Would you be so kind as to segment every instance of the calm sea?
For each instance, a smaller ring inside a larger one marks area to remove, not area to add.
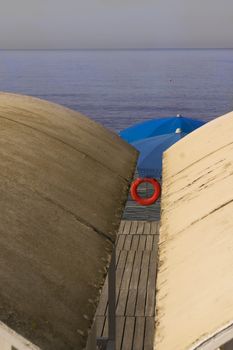
[[[62,104],[79,111],[110,128],[118,131],[139,121],[178,114],[206,120],[210,120],[229,111],[233,110],[233,50],[148,50],[78,51],[68,50],[66,51],[0,51],[0,90],[32,95]]]

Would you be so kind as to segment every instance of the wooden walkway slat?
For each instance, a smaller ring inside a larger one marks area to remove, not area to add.
[[[144,342],[145,324],[145,317],[136,317],[135,331],[134,338],[133,349],[136,350],[140,350],[144,349]]]
[[[159,234],[159,222],[153,221],[151,223],[151,234]]]
[[[130,230],[132,222],[130,221],[125,221],[125,226],[124,227],[123,234],[127,235],[128,234],[130,233]]]
[[[138,221],[132,221],[131,229],[130,233],[132,234],[137,231],[138,223]]]
[[[147,238],[146,235],[140,235],[139,242],[138,251],[143,251],[145,250],[146,238]]]
[[[155,296],[156,274],[156,267],[158,236],[159,223],[154,221],[149,222],[145,221],[132,221],[122,220],[118,234],[116,246],[116,350],[153,350],[155,314]],[[103,336],[107,337],[108,327],[108,321],[107,317],[108,307],[108,281],[106,280],[102,292],[96,315],[97,331],[97,336]]]
[[[127,317],[125,322],[125,326],[124,331],[125,335],[123,338],[122,349],[127,350],[131,350],[133,345],[134,328],[135,322],[135,317]]]
[[[155,325],[154,318],[152,317],[146,317],[145,335],[144,340],[144,349],[148,349],[149,350],[153,349],[153,342],[154,340],[152,336],[151,338],[151,334],[154,334],[155,329]]]
[[[140,235],[143,234],[144,226],[144,221],[139,221],[138,226],[136,233]]]
[[[137,290],[138,288],[140,273],[142,258],[142,251],[137,251],[135,255],[135,259],[133,269],[132,277],[130,283],[130,290]]]
[[[127,235],[126,237],[125,235],[125,240],[123,249],[129,251],[131,246],[132,241],[132,237],[131,235]]]
[[[104,335],[102,334],[104,327],[104,325],[106,317],[104,316],[97,316],[96,319],[97,320],[96,325],[96,333],[99,334],[97,335],[102,337]]]
[[[138,235],[134,235],[132,238],[131,250],[135,250],[136,251],[138,249],[139,239],[140,236]]]
[[[143,254],[142,263],[141,267],[140,278],[138,286],[138,294],[136,306],[135,316],[144,316],[145,314],[145,304],[147,289],[147,282],[149,270],[150,251],[144,251]]]
[[[100,300],[97,308],[96,315],[101,316],[105,316],[106,312],[108,296],[108,282],[106,278],[104,285],[102,289],[102,292]]]
[[[122,344],[124,333],[125,321],[125,317],[123,317],[117,316],[116,327],[116,350],[121,350],[122,348]]]
[[[120,224],[119,231],[118,229],[118,234],[122,234],[124,229],[125,224],[125,220],[122,220]]]
[[[142,232],[146,235],[149,235],[151,232],[151,223],[149,222],[145,222],[144,227],[144,232]]]
[[[122,251],[125,243],[125,238],[128,236],[121,234],[118,236],[117,245],[117,250],[121,251],[121,249]]]
[[[154,315],[155,305],[154,291],[156,287],[156,258],[157,258],[155,253],[156,252],[152,251],[150,257],[149,272],[148,276],[147,289],[146,301],[145,310],[145,315],[148,316],[152,316]]]

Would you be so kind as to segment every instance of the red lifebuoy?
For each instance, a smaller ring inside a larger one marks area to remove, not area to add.
[[[161,191],[161,187],[158,181],[152,178],[137,178],[132,184],[130,192],[133,199],[140,204],[146,206],[151,205],[159,198]],[[138,187],[141,183],[145,183],[143,182],[148,182],[152,184],[154,188],[154,192],[152,196],[148,198],[143,198],[138,195],[137,190]]]

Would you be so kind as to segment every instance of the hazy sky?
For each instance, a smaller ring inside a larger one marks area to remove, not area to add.
[[[138,48],[175,47],[233,47],[233,0],[1,0],[0,17],[0,48],[45,48]]]

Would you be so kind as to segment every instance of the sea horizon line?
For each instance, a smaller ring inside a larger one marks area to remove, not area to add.
[[[0,51],[167,51],[171,50],[176,51],[174,50],[180,51],[184,50],[186,51],[191,50],[189,51],[200,50],[233,50],[233,48],[229,47],[223,48],[196,48],[198,47],[190,48],[181,48],[183,47],[177,48],[172,47],[170,48],[0,48]]]

